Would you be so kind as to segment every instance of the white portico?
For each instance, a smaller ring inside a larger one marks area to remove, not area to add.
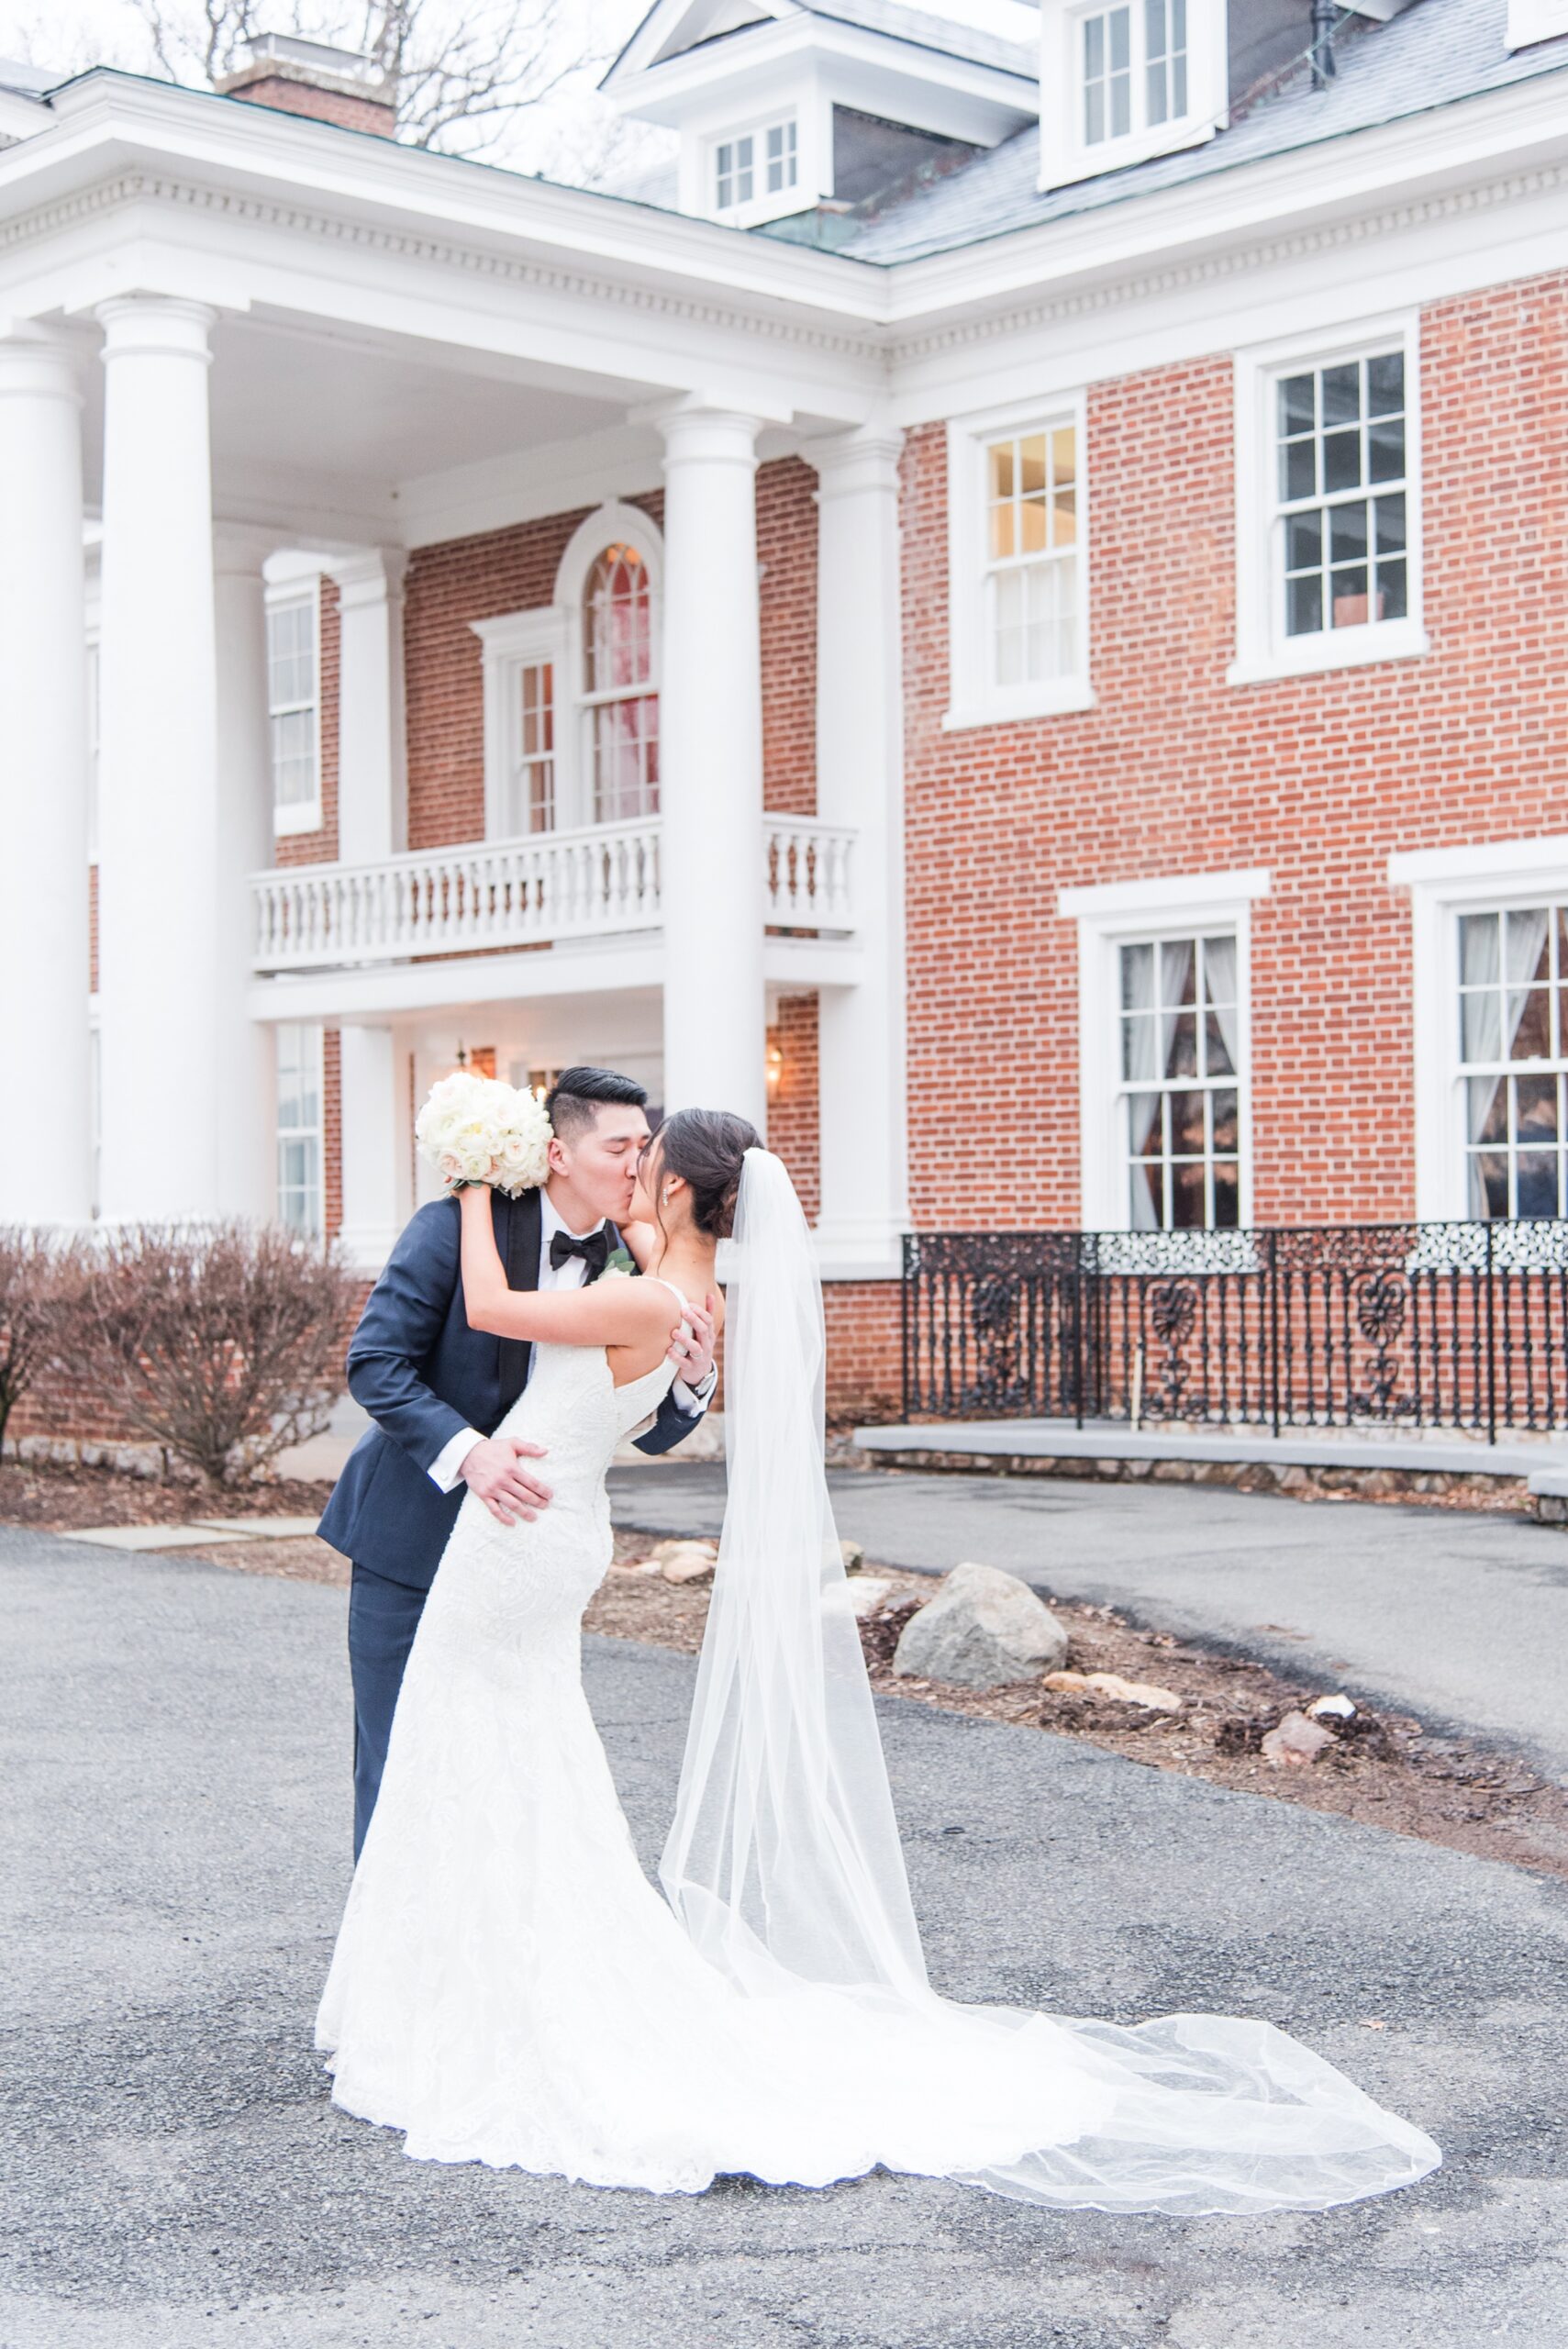
[[[513,1076],[575,1057],[626,1061],[667,1105],[705,1099],[766,1119],[765,1021],[779,993],[815,992],[822,1009],[823,1259],[832,1270],[890,1269],[897,1227],[897,700],[893,462],[863,273],[840,262],[232,103],[99,72],[56,96],[48,126],[0,153],[0,209],[14,229],[0,262],[0,480],[10,522],[0,549],[0,702],[9,712],[6,864],[0,985],[38,1016],[4,1022],[4,1078],[34,1109],[0,1139],[0,1219],[272,1213],[282,1084],[302,1032],[336,1038],[344,1243],[372,1268],[411,1205],[410,1094],[479,1043]],[[484,807],[464,824],[430,791],[410,819],[407,728],[440,740],[441,711],[414,705],[405,672],[406,577],[423,552],[553,514],[584,517],[554,576],[461,633],[485,705]],[[756,483],[759,461],[804,453],[821,485],[817,815],[764,808]],[[291,706],[275,615],[289,579],[328,582],[335,643],[330,772],[317,760],[316,804],[278,797],[279,746],[308,732],[308,696]],[[95,643],[97,987],[88,999],[89,717],[83,684],[84,612]],[[528,664],[550,679],[550,736],[527,731]]]

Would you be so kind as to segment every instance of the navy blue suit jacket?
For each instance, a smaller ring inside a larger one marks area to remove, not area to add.
[[[429,1586],[467,1488],[461,1481],[451,1494],[441,1494],[427,1472],[450,1440],[466,1425],[491,1435],[524,1389],[531,1345],[469,1328],[461,1276],[461,1212],[450,1195],[419,1208],[403,1231],[364,1308],[347,1355],[349,1390],[377,1424],[360,1440],[340,1475],[317,1530],[333,1547],[388,1579],[422,1589]],[[538,1286],[541,1220],[539,1193],[529,1190],[514,1201],[495,1191],[491,1201],[497,1246],[514,1290]],[[636,1442],[650,1454],[672,1450],[698,1422],[667,1393],[653,1427]]]

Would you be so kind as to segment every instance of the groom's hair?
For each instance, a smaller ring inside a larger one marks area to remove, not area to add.
[[[562,1072],[546,1097],[545,1108],[555,1134],[564,1141],[573,1141],[593,1126],[602,1105],[645,1108],[648,1100],[647,1089],[627,1075],[604,1068],[576,1065]]]

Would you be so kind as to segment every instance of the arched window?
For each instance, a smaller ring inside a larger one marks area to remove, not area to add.
[[[592,564],[583,595],[582,702],[584,712],[586,785],[593,823],[633,822],[659,812],[659,707],[654,672],[652,591],[647,562],[633,543],[618,540],[606,545]]]

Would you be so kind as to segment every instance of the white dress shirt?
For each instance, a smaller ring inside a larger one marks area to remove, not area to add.
[[[557,1267],[550,1264],[551,1239],[556,1232],[569,1230],[544,1192],[540,1194],[540,1253],[537,1286],[540,1291],[574,1289],[583,1286],[588,1268],[581,1256],[569,1256]],[[451,1437],[427,1472],[442,1492],[451,1492],[459,1482],[463,1463],[475,1444],[484,1440],[477,1431],[465,1427]],[[706,1409],[717,1385],[717,1369],[713,1367],[695,1390],[677,1377],[671,1390],[680,1409],[688,1417],[699,1417]],[[602,1230],[606,1220],[602,1218],[589,1231]],[[530,1351],[528,1376],[532,1375],[533,1355]],[[579,1240],[591,1236],[586,1232],[569,1235]]]

